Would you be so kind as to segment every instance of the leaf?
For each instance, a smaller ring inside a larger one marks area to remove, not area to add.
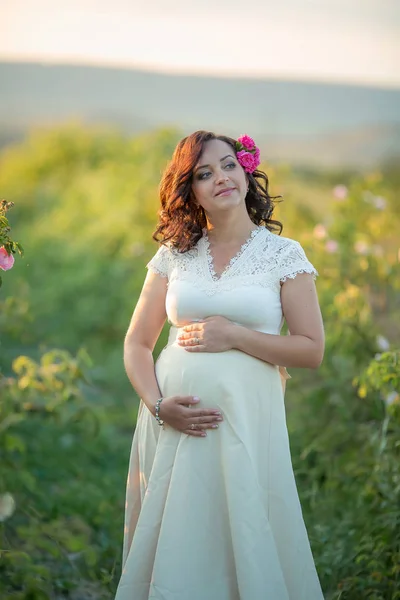
[[[22,256],[23,256],[25,252],[23,247],[22,246],[19,242],[15,242],[15,246],[17,249],[21,257]]]
[[[366,398],[367,394],[367,389],[365,385],[361,385],[358,390],[358,396],[361,398]]]
[[[13,369],[16,374],[22,374],[24,370],[29,372],[31,374],[35,373],[35,364],[33,360],[27,356],[23,355],[20,355],[13,361],[12,366]]]
[[[6,451],[10,452],[19,451],[17,452],[22,453],[24,452],[26,447],[24,442],[20,436],[19,436],[7,434],[4,437],[4,444]]]
[[[11,551],[4,552],[4,558],[6,558],[9,562],[22,563],[22,562],[27,563],[32,563],[32,558],[26,552],[20,551],[11,550]]]
[[[32,381],[31,377],[25,375],[19,379],[18,382],[18,388],[22,390],[28,388]]]
[[[21,470],[18,472],[18,476],[20,480],[27,489],[32,492],[36,489],[36,481],[35,477],[25,470]]]
[[[12,413],[14,414],[10,414],[1,422],[0,423],[0,430],[1,432],[19,423],[24,420],[25,420],[25,415],[24,415],[20,413]]]

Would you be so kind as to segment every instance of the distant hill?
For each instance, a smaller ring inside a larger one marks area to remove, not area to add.
[[[4,145],[25,135],[27,129],[34,125],[49,125],[75,117],[89,123],[106,123],[132,134],[165,125],[177,125],[185,134],[198,129],[208,129],[226,133],[235,137],[245,132],[254,136],[270,161],[283,160],[298,164],[332,166],[349,165],[362,168],[377,164],[383,159],[400,155],[400,90],[333,84],[173,75],[114,68],[0,62],[0,144]]]

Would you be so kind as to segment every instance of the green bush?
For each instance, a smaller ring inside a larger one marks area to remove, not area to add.
[[[44,354],[39,363],[25,356],[18,357],[13,364],[14,376],[1,378],[0,447],[1,462],[0,485],[0,513],[2,540],[1,548],[0,585],[0,597],[21,598],[54,598],[58,593],[81,592],[81,584],[98,581],[96,598],[103,597],[119,559],[120,549],[116,540],[122,527],[123,501],[119,482],[125,473],[127,457],[125,447],[110,429],[96,404],[96,390],[91,388],[87,373],[91,363],[86,353],[81,351],[74,357],[65,351],[55,350]],[[116,454],[121,450],[121,458]]]

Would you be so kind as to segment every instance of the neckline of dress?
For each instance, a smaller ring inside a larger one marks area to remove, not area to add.
[[[266,229],[264,228],[266,227],[258,226],[250,232],[250,234],[241,246],[237,253],[233,256],[224,268],[222,272],[218,275],[215,271],[214,264],[214,260],[211,251],[210,247],[210,243],[208,235],[207,228],[203,228],[203,234],[202,239],[204,240],[204,244],[207,261],[209,270],[211,277],[214,281],[219,281],[232,267],[243,255],[245,251],[259,232]]]

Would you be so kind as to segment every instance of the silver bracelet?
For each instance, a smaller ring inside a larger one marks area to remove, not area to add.
[[[155,408],[155,417],[159,425],[162,426],[164,425],[164,421],[160,419],[159,414],[160,405],[162,401],[165,398],[161,397],[156,401]]]

